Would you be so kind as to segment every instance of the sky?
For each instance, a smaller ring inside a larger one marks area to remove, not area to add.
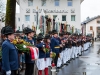
[[[81,4],[81,22],[85,20],[86,20],[87,17],[91,17],[90,18],[95,16],[100,15],[100,0],[84,0]],[[19,6],[17,4],[16,8],[16,12],[19,13]]]
[[[81,21],[87,20],[86,19],[89,15],[90,18],[96,16],[100,15],[100,0],[84,0],[81,4]]]

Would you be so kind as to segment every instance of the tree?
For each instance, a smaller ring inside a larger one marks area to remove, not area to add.
[[[16,0],[7,0],[6,11],[6,18],[5,22],[6,20],[5,25],[10,25],[15,31],[15,20],[16,8]]]
[[[5,15],[4,14],[5,6],[5,2],[2,0],[0,0],[0,21],[4,21]]]

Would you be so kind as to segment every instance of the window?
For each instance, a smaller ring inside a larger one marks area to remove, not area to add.
[[[100,21],[98,19],[97,23],[100,24]]]
[[[20,22],[20,18],[18,18],[19,23]]]
[[[59,0],[55,0],[55,6],[59,6]]]
[[[67,4],[68,6],[72,6],[72,0],[67,0]]]
[[[66,15],[62,15],[62,21],[66,21]]]
[[[33,0],[28,0],[28,6],[33,6]]]
[[[71,21],[75,21],[75,15],[71,15]]]
[[[100,30],[100,27],[97,27],[97,30]]]
[[[41,0],[42,6],[46,6],[46,0]]]
[[[25,15],[25,21],[30,21],[30,15]]]
[[[20,30],[20,26],[19,25],[18,30]]]
[[[90,30],[93,30],[93,28],[94,27],[90,26]]]
[[[57,16],[58,15],[53,15],[53,19],[55,20]]]

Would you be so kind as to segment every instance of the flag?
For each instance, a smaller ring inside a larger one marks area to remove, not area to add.
[[[40,16],[40,28],[39,26],[40,30],[43,26],[43,22],[44,24],[43,20],[43,16]]]
[[[38,48],[34,47],[36,48],[32,47],[28,47],[30,48],[31,59],[33,60],[38,59],[38,57],[39,55],[38,56],[39,52]]]

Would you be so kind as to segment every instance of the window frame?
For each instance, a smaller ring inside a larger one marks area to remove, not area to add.
[[[57,16],[58,15],[53,15],[53,19],[55,20]]]
[[[90,30],[93,30],[93,26],[90,26]]]
[[[100,24],[100,20],[97,20],[97,24]]]
[[[54,0],[54,5],[58,7],[59,5],[60,7],[60,0]],[[58,1],[58,5],[56,5],[56,1]]]
[[[26,23],[28,21],[30,21],[30,15],[25,15],[25,19]],[[26,16],[29,16],[29,20],[26,19]]]
[[[33,0],[28,0],[28,6],[33,6]],[[30,3],[31,3],[31,4],[30,5]]]
[[[20,18],[18,18],[18,22],[20,22]]]
[[[76,15],[71,15],[71,21],[76,21]],[[74,20],[72,20],[72,16],[74,16]]]
[[[67,0],[67,6],[69,7],[73,6],[73,0]],[[69,5],[69,2],[71,2],[71,5]]]
[[[66,15],[62,15],[62,21],[64,21],[68,20],[66,18]],[[64,16],[65,18],[63,18]],[[64,19],[65,19],[66,20],[64,20]]]

